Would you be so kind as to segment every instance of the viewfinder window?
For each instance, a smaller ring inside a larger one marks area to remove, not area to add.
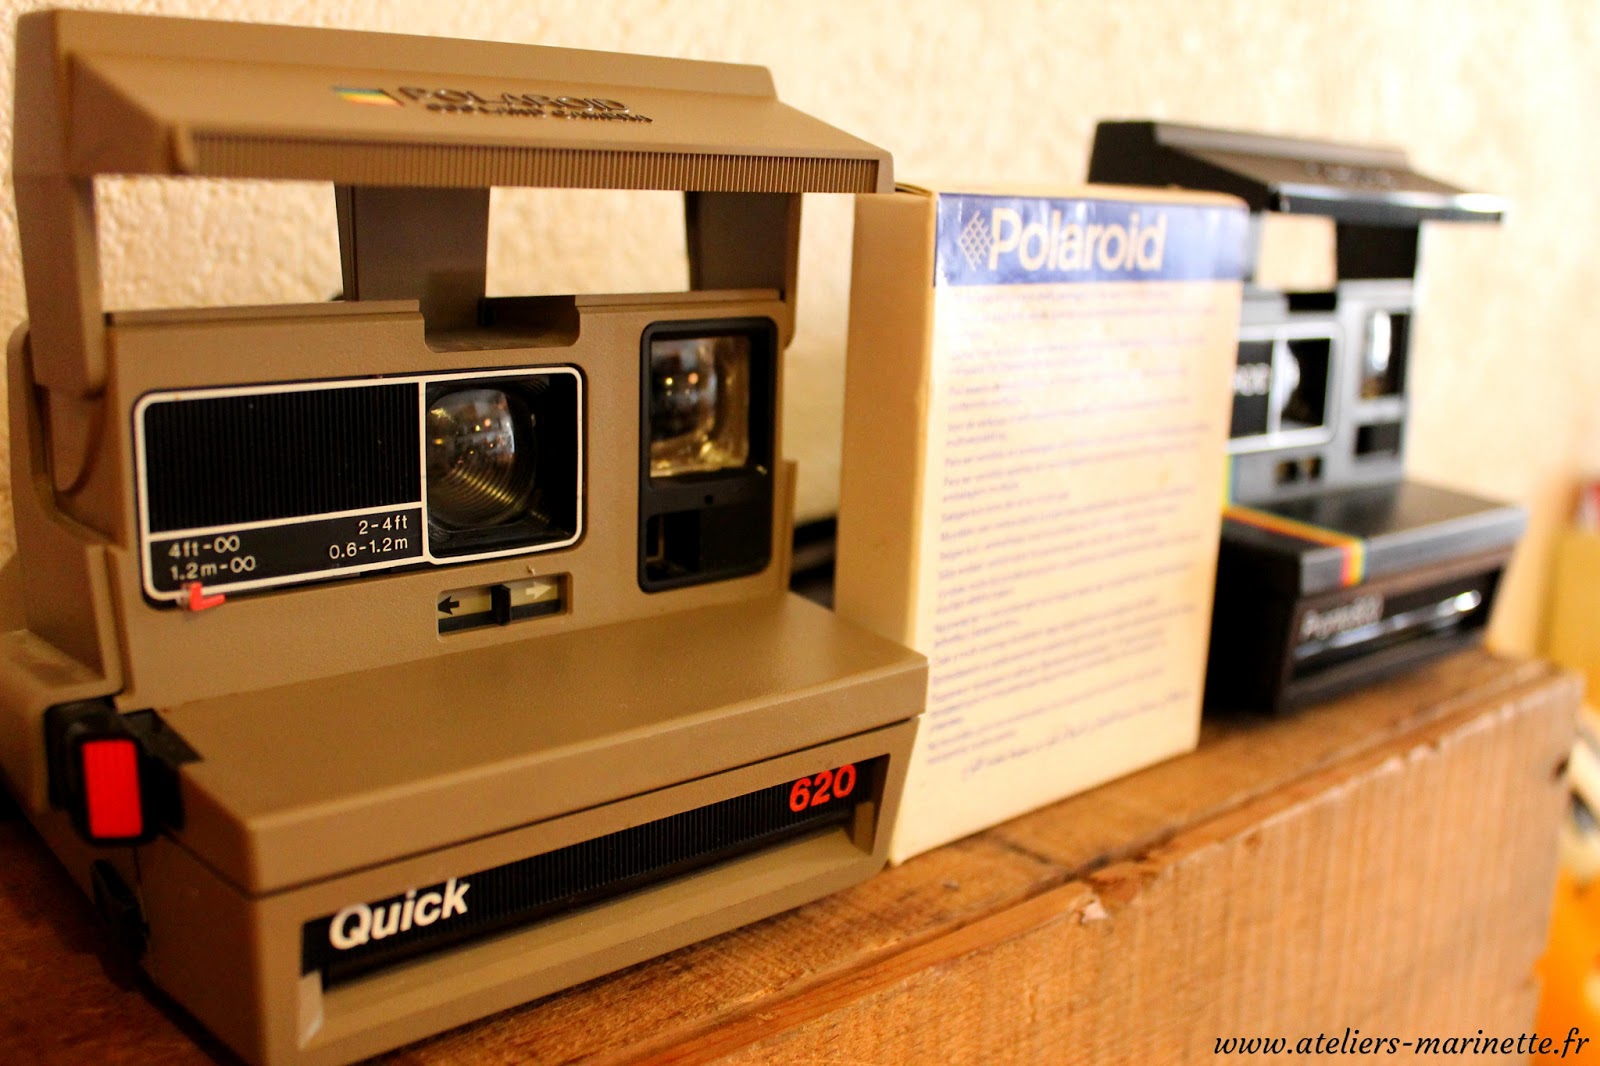
[[[1366,399],[1402,394],[1404,389],[1409,326],[1409,314],[1379,311],[1368,319],[1363,358],[1361,395]]]
[[[757,573],[770,564],[773,516],[773,459],[775,446],[777,329],[770,319],[754,317],[693,322],[663,322],[647,327],[641,338],[641,390],[639,584],[645,591],[654,592]]]
[[[653,339],[650,343],[650,474],[653,479],[745,467],[750,455],[751,339],[746,333],[702,337]]]

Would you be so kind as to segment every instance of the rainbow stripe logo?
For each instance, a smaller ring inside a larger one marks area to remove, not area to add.
[[[352,103],[368,105],[394,107],[402,106],[401,102],[382,89],[376,88],[363,88],[333,87],[333,91],[346,101]]]
[[[1341,587],[1349,587],[1360,584],[1366,577],[1366,542],[1361,538],[1268,512],[1236,504],[1230,504],[1224,508],[1224,518],[1246,525],[1339,549],[1342,554]]]

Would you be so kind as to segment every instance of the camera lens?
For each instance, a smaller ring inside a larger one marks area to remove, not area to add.
[[[469,388],[442,394],[433,400],[427,412],[426,467],[430,521],[446,530],[478,529],[516,520],[526,512],[535,486],[536,458],[535,419],[525,403],[516,394],[492,388]]]
[[[749,420],[751,340],[747,334],[653,340],[650,345],[650,474],[655,478],[741,467],[749,460]]]

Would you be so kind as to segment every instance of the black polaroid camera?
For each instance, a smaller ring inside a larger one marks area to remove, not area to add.
[[[1179,186],[1225,192],[1246,200],[1259,238],[1265,212],[1326,217],[1334,226],[1336,281],[1318,291],[1279,291],[1257,282],[1258,258],[1244,293],[1230,437],[1230,477],[1219,559],[1206,697],[1208,709],[1242,707],[1281,712],[1301,707],[1481,639],[1501,575],[1526,522],[1523,510],[1402,478],[1420,224],[1426,221],[1497,222],[1504,209],[1498,197],[1466,193],[1413,172],[1401,151],[1149,122],[1102,122],[1097,129],[1089,175],[1092,182]]]

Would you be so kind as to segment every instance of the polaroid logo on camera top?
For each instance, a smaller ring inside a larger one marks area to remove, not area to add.
[[[431,112],[445,114],[472,114],[507,117],[547,118],[651,123],[652,119],[636,112],[625,103],[610,98],[562,96],[507,91],[485,93],[468,89],[403,86],[393,88],[333,86],[333,92],[346,102],[371,106],[402,107],[409,103],[422,107]]]
[[[466,898],[471,883],[451,878],[446,882],[424,891],[410,890],[402,896],[371,903],[357,903],[345,907],[333,917],[328,930],[329,943],[336,950],[345,951],[417,928],[425,927],[468,913]]]
[[[936,285],[1026,284],[1122,280],[1237,280],[1243,273],[1247,217],[1242,207],[961,194],[941,194],[938,201]]]

